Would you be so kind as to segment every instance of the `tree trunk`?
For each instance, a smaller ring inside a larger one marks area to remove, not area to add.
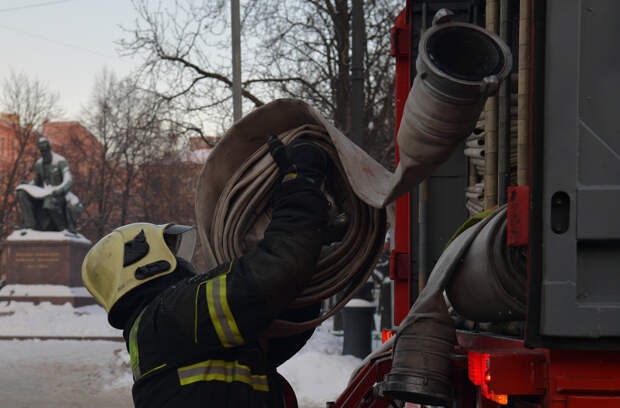
[[[332,85],[332,89],[334,93],[334,120],[336,127],[343,130],[345,134],[350,135],[351,126],[350,125],[350,26],[348,0],[335,0],[335,12],[332,16],[334,24],[337,55],[337,77]]]

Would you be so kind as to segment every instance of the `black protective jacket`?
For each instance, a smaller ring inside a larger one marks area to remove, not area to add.
[[[274,318],[282,316],[286,307],[304,286],[315,270],[321,246],[321,231],[327,223],[327,203],[319,189],[312,183],[300,178],[276,185],[272,197],[272,220],[263,239],[254,251],[240,258],[221,265],[206,273],[179,279],[146,301],[139,291],[135,295],[137,305],[132,317],[126,322],[124,335],[130,355],[134,379],[133,396],[136,407],[282,407],[281,385],[274,367],[297,349],[299,344],[305,342],[310,333],[298,337],[290,342],[274,342],[269,352],[259,342],[260,334]],[[301,312],[315,314],[319,310],[311,308]]]

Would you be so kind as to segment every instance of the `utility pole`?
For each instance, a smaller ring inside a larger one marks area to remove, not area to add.
[[[231,4],[232,48],[232,58],[233,108],[233,120],[236,122],[241,118],[242,114],[241,87],[241,55],[240,32],[240,9],[239,0],[231,0]]]
[[[364,68],[363,64],[364,56],[364,21],[363,0],[353,0],[352,5],[352,53],[351,76],[351,131],[350,138],[359,146],[364,148],[363,143],[363,115],[364,93]]]

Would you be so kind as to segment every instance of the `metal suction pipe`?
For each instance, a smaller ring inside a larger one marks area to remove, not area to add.
[[[435,24],[424,33],[418,46],[419,54],[416,64],[417,74],[406,103],[397,138],[400,155],[400,162],[395,173],[387,203],[408,192],[411,188],[429,175],[452,154],[458,144],[472,132],[488,97],[496,92],[501,81],[510,73],[512,58],[509,48],[498,36],[472,24],[445,22],[448,18],[434,19]]]

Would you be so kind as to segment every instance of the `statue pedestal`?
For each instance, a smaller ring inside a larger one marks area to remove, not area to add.
[[[50,301],[54,303],[64,303],[68,301],[75,305],[95,303],[93,298],[84,290],[81,278],[81,264],[92,243],[80,234],[73,234],[66,231],[60,232],[47,232],[31,230],[16,230],[2,244],[4,251],[3,257],[5,261],[3,267],[6,280],[7,290],[10,286],[19,287],[26,285],[59,285],[74,289],[80,288],[83,290],[74,290],[75,296],[62,296],[57,299],[53,296],[35,296],[30,300],[37,303],[41,301]],[[29,300],[28,296],[15,295],[11,299],[20,301]],[[0,301],[5,300],[6,292],[0,295]]]

